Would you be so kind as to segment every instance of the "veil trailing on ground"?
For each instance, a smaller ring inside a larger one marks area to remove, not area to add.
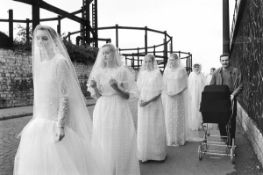
[[[33,37],[32,54],[32,64],[34,87],[34,116],[39,114],[38,110],[39,104],[44,102],[38,90],[38,86],[45,86],[45,84],[41,83],[41,76],[43,76],[48,72],[50,68],[45,66],[45,61],[54,61],[57,65],[63,69],[58,69],[55,76],[57,77],[58,84],[62,89],[62,93],[66,94],[68,103],[67,108],[67,115],[71,117],[66,118],[67,122],[64,124],[72,129],[86,141],[90,141],[92,125],[92,122],[88,111],[86,107],[85,101],[79,84],[76,72],[65,47],[60,37],[52,28],[48,26],[38,25],[34,31]],[[37,32],[43,33],[43,35],[36,35]]]

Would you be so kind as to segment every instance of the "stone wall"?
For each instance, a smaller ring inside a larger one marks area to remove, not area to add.
[[[261,163],[263,166],[263,146],[262,148],[263,142],[263,136],[256,124],[255,121],[250,118],[247,113],[244,109],[239,103],[237,106],[237,124],[238,122],[241,127],[242,125],[243,130],[250,142],[256,154],[258,159]]]
[[[231,50],[231,61],[235,66],[240,68],[242,72],[243,77],[244,89],[242,94],[239,98],[239,101],[242,107],[246,110],[249,117],[254,121],[256,125],[261,131],[263,134],[263,69],[263,0],[243,0],[243,7],[239,17],[239,22],[235,32],[235,36],[233,39],[233,44]]]
[[[8,50],[0,49],[0,108],[4,108],[22,106],[33,105],[33,88],[32,73],[32,69],[31,64],[32,66],[31,53],[24,53]],[[88,78],[89,73],[91,69],[91,66],[86,65],[78,63],[73,63],[77,74],[79,79],[80,85],[84,95],[89,98],[89,94],[86,90],[86,82]]]
[[[31,57],[29,53],[23,53],[15,52],[11,50],[6,50],[0,49],[0,108],[12,107],[17,106],[23,106],[27,105],[32,104],[33,91],[33,87],[31,65]]]
[[[245,134],[246,134],[258,158],[263,166],[263,135],[262,137],[263,129],[263,0],[243,0],[242,8],[238,21],[233,40],[233,44],[231,48],[231,61],[233,65],[240,68],[243,78],[244,89],[241,95],[238,100],[239,100],[237,115],[237,120],[241,125]]]

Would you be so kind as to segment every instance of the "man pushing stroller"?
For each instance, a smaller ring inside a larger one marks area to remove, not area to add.
[[[236,97],[239,95],[243,88],[242,81],[242,77],[240,71],[236,68],[230,65],[229,55],[227,54],[222,54],[220,57],[220,62],[222,66],[222,67],[219,68],[213,73],[210,85],[227,85],[229,88],[231,95],[230,94],[232,104],[232,108],[230,124],[230,132],[231,140],[235,137],[236,123],[237,105],[237,101]],[[227,123],[219,123],[218,125],[221,137],[222,136],[227,136],[227,131],[226,127]]]

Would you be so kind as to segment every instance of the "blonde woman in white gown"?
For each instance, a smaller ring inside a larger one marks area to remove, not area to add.
[[[185,67],[181,66],[179,57],[175,54],[171,54],[168,60],[168,62],[164,71],[163,79],[164,85],[163,96],[163,100],[165,115],[166,128],[167,138],[167,146],[177,146],[185,144],[186,136],[186,132],[187,98],[187,80],[188,76]]]
[[[33,117],[30,122],[26,125],[21,133],[21,138],[15,159],[14,170],[14,175],[82,175],[86,174],[93,175],[103,175],[108,174],[107,167],[102,158],[100,152],[91,146],[91,135],[92,123],[89,114],[85,105],[84,98],[80,89],[75,71],[67,52],[60,38],[54,30],[47,26],[38,25],[34,31],[33,37],[32,54],[33,81],[34,83],[34,98]]]
[[[187,136],[189,141],[200,141],[201,139],[198,134],[198,130],[201,128],[202,120],[202,115],[200,111],[201,96],[205,85],[205,77],[201,71],[201,65],[199,64],[194,64],[193,67],[193,72],[191,72],[188,79],[189,98],[188,118],[187,122],[188,128],[188,132]]]
[[[99,146],[101,146],[106,159],[110,165],[110,171],[107,175],[140,175],[139,164],[136,152],[136,136],[133,119],[129,106],[128,100],[132,95],[137,93],[134,78],[130,71],[122,65],[119,54],[116,49],[112,44],[105,44],[100,49],[95,63],[92,69],[88,84],[88,89],[93,97],[97,99],[93,114],[93,138],[99,141]]]
[[[138,156],[139,160],[143,162],[150,160],[161,161],[165,159],[166,155],[166,142],[165,125],[163,107],[161,99],[162,85],[162,76],[155,59],[153,55],[147,54],[144,59],[143,63],[138,76],[137,85],[139,90],[138,113],[138,128],[137,130],[138,134],[137,138]]]

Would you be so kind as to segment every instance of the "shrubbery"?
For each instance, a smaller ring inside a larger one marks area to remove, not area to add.
[[[72,61],[72,62],[76,62],[86,64],[93,64],[95,61],[98,50],[97,48],[91,47],[78,46],[74,45],[71,43],[65,40],[64,39],[64,43],[66,47],[70,57]]]
[[[12,44],[12,42],[8,36],[2,32],[0,32],[0,48],[11,49],[17,52],[30,52],[32,49],[32,28],[30,25],[29,42],[30,43],[27,43],[26,38],[26,30],[23,26],[19,25],[18,24],[17,30],[18,28],[17,36],[14,40]],[[63,41],[69,54],[70,58],[73,62],[82,63],[86,65],[90,64],[94,64],[98,50],[97,48],[91,47],[77,46],[68,41],[63,39]]]

